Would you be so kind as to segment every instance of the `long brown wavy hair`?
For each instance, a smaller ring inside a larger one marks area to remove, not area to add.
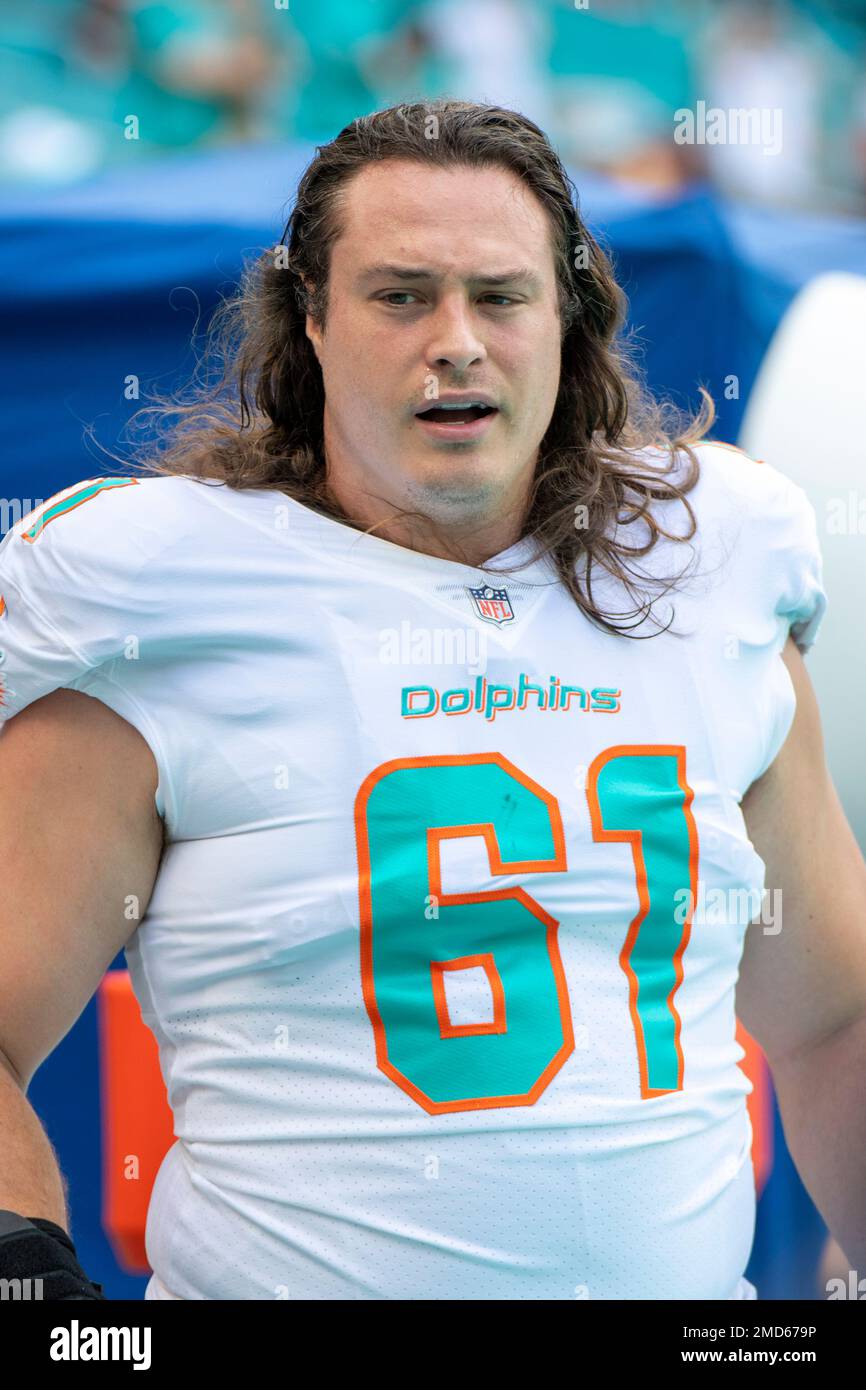
[[[700,464],[690,446],[700,442],[716,416],[712,399],[702,386],[700,413],[691,418],[648,392],[622,332],[627,305],[609,260],[580,217],[576,190],[544,132],[524,115],[498,106],[449,99],[401,104],[356,119],[318,151],[301,178],[294,207],[280,242],[244,266],[238,291],[215,310],[193,380],[180,394],[151,396],[129,424],[149,427],[149,442],[131,464],[149,473],[217,480],[234,489],[275,489],[338,521],[362,530],[328,492],[323,440],[324,385],[321,370],[305,329],[306,314],[325,326],[331,248],[341,233],[340,196],[348,181],[373,160],[408,159],[438,167],[500,167],[520,177],[546,209],[552,226],[561,328],[561,380],[553,413],[540,447],[523,533],[535,541],[535,558],[549,553],[558,577],[588,618],[606,631],[626,637],[651,614],[656,599],[636,589],[635,579],[668,593],[685,574],[664,578],[634,572],[627,561],[645,556],[661,537],[688,543],[698,526],[687,496],[698,480]],[[625,614],[603,614],[592,600],[593,565],[613,575],[637,604]],[[680,499],[691,521],[685,536],[665,531],[650,510],[653,500]],[[629,546],[611,532],[644,518],[650,534],[643,544]],[[634,455],[647,447],[661,451],[663,467]],[[688,461],[684,477],[674,483],[677,461]]]

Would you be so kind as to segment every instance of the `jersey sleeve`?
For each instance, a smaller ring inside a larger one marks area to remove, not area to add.
[[[796,710],[796,698],[791,678],[781,655],[790,634],[803,656],[815,645],[828,606],[823,580],[823,567],[815,510],[804,490],[770,465],[757,466],[764,485],[756,500],[755,510],[746,529],[751,553],[749,565],[762,611],[772,613],[774,626],[767,625],[768,640],[760,700],[763,734],[763,752],[756,778],[768,768],[781,749],[792,726]]]
[[[785,624],[799,649],[805,655],[815,643],[827,608],[827,597],[823,582],[823,564],[818,536],[815,510],[803,489],[785,479],[785,487],[779,492],[778,539],[778,554],[780,561],[781,583],[775,611]]]
[[[789,635],[804,655],[815,645],[827,608],[816,513],[805,491],[769,461],[763,462],[732,446],[708,440],[697,447],[702,473],[693,494],[700,559],[693,627],[702,665],[696,673],[714,730],[720,762],[739,797],[773,762],[790,732],[796,710],[795,691],[783,654]]]
[[[155,801],[161,817],[166,814],[169,774],[158,729],[126,672],[159,642],[162,599],[152,574],[155,561],[173,537],[159,521],[159,506],[170,494],[154,494],[163,480],[88,479],[55,495],[12,528],[0,546],[0,726],[41,697],[61,688],[77,689],[100,699],[138,729],[152,749],[160,775]]]

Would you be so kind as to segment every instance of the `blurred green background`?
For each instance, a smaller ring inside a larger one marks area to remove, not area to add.
[[[278,140],[324,143],[356,116],[400,100],[422,100],[445,94],[509,105],[532,117],[548,132],[568,165],[599,170],[672,196],[693,178],[708,179],[729,197],[771,205],[862,213],[866,199],[866,0],[478,0],[48,0],[29,6],[4,2],[0,11],[0,180],[7,184],[56,185],[79,181],[108,166],[206,146]],[[677,111],[700,103],[722,109],[778,109],[785,119],[782,156],[768,159],[759,142],[679,145],[673,138]]]

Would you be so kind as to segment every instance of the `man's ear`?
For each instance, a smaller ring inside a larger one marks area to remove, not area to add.
[[[312,345],[318,361],[321,365],[320,349],[321,343],[321,331],[319,326],[310,314],[307,314],[305,324],[305,332]]]
[[[320,354],[322,334],[321,326],[317,322],[310,313],[307,313],[305,323],[305,332],[312,345],[318,361],[321,366],[321,358]],[[313,287],[311,283],[306,280],[303,280],[304,287],[308,294],[312,293]]]

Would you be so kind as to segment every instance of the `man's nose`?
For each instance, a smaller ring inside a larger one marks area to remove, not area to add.
[[[485,346],[478,336],[473,322],[471,307],[461,297],[444,299],[437,308],[431,323],[432,330],[427,351],[428,362],[432,367],[450,364],[457,372],[463,372],[476,362],[483,361],[486,356]]]

